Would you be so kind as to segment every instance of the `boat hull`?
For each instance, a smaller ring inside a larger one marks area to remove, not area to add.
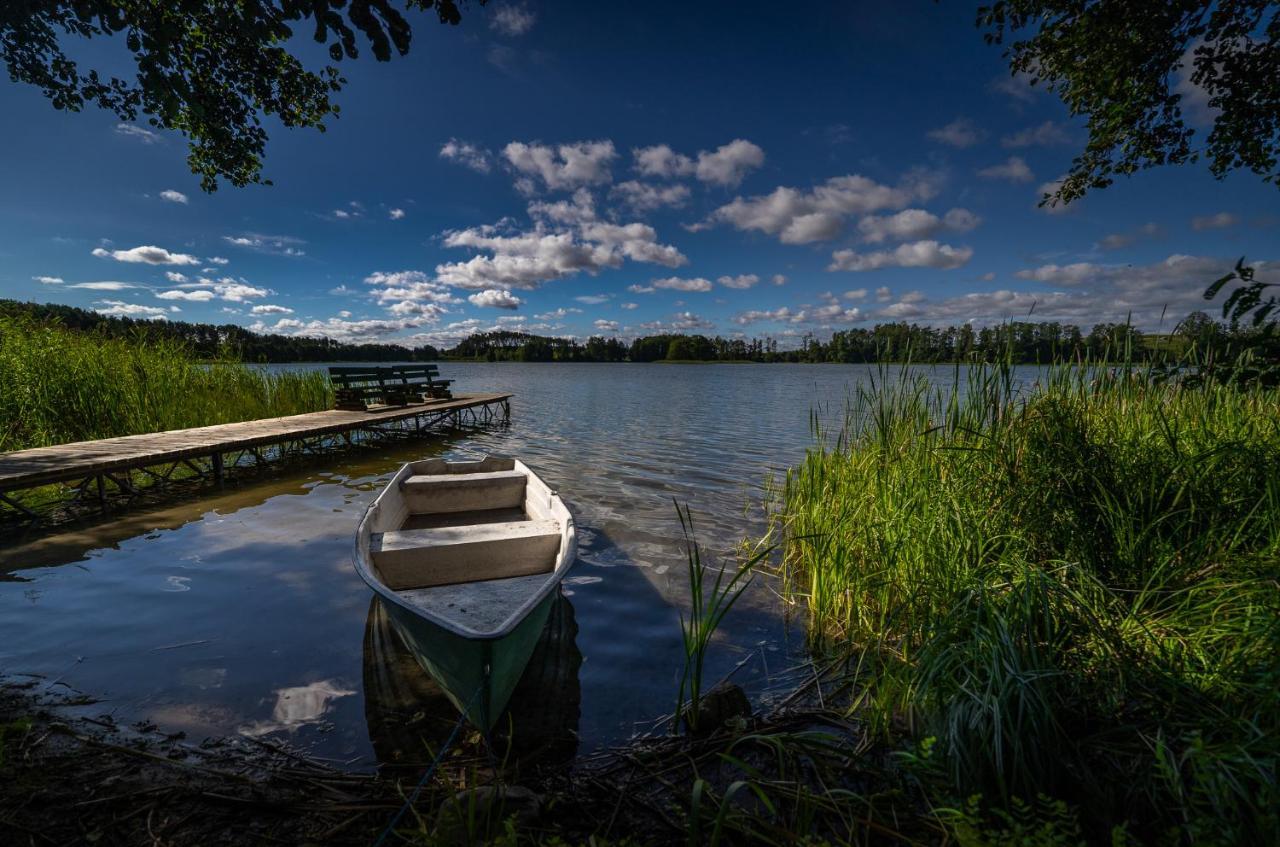
[[[387,611],[392,625],[407,649],[422,667],[437,683],[449,699],[470,722],[486,732],[491,729],[505,708],[536,646],[558,592],[553,592],[541,600],[517,626],[501,637],[490,639],[475,639],[462,636],[398,605],[387,603]]]

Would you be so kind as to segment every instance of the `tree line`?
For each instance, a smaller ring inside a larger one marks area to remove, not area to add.
[[[664,334],[638,337],[628,343],[617,338],[591,337],[585,341],[510,331],[475,333],[445,351],[429,345],[410,347],[397,344],[352,344],[319,337],[255,333],[237,325],[145,320],[105,315],[73,306],[0,300],[0,315],[55,322],[70,329],[138,340],[164,339],[181,341],[198,357],[260,363],[352,361],[436,361],[441,359],[540,362],[648,362],[667,361],[791,363],[978,362],[1046,363],[1062,359],[1114,360],[1124,358],[1141,361],[1170,354],[1179,356],[1193,345],[1200,351],[1213,350],[1221,360],[1251,349],[1265,362],[1280,362],[1280,335],[1241,321],[1219,322],[1197,311],[1166,334],[1146,334],[1125,323],[1099,323],[1086,333],[1072,323],[1015,321],[988,327],[960,326],[936,327],[901,322],[837,331],[826,341],[810,334],[784,350],[776,338],[731,338],[693,334]]]

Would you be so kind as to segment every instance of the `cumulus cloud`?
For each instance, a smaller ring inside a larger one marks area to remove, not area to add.
[[[640,304],[632,302],[627,302],[619,304],[619,308],[621,309],[630,311],[638,308]]]
[[[1032,75],[1018,71],[1006,76],[999,77],[990,84],[990,89],[1009,98],[1024,103],[1029,103],[1035,100],[1036,90],[1032,84]]]
[[[492,157],[489,151],[477,145],[451,137],[441,148],[439,152],[439,157],[461,165],[479,173],[488,173],[492,166]]]
[[[1020,131],[1004,137],[1001,141],[1002,145],[1007,148],[1016,148],[1034,146],[1046,146],[1071,143],[1071,138],[1064,127],[1052,121],[1046,121],[1041,124]]]
[[[1067,204],[1050,200],[1060,190],[1066,179],[1065,175],[1041,184],[1037,190],[1039,201],[1044,204],[1038,207],[1047,214],[1055,215],[1066,213],[1069,209]]]
[[[642,294],[648,294],[653,293],[657,290],[651,285],[648,286],[640,284],[632,284],[627,287],[627,291],[631,293]]]
[[[516,37],[524,34],[532,28],[536,20],[536,13],[529,11],[524,5],[506,4],[497,8],[490,19],[490,28],[502,35]]]
[[[776,286],[781,286],[787,283],[788,279],[785,275],[781,274],[774,274],[771,279],[771,282]]]
[[[619,322],[612,320],[598,319],[593,322],[593,326],[598,330],[610,332],[618,332],[620,328]]]
[[[689,198],[691,193],[689,188],[683,184],[655,185],[633,180],[616,184],[612,190],[611,194],[637,212],[651,211],[659,208],[682,206]]]
[[[759,276],[755,274],[742,274],[744,275],[730,276],[727,275],[719,277],[716,281],[723,287],[734,289],[749,289],[756,285],[759,281]]]
[[[1192,228],[1197,231],[1227,228],[1233,227],[1239,223],[1239,219],[1236,215],[1226,212],[1221,212],[1213,215],[1194,217],[1191,222]]]
[[[921,239],[935,234],[944,229],[959,232],[970,231],[980,224],[981,219],[970,211],[960,208],[954,208],[941,217],[922,209],[907,209],[893,215],[863,217],[857,225],[863,240],[869,243],[881,243],[887,240],[900,241]]]
[[[501,153],[511,169],[521,177],[517,180],[517,188],[526,194],[536,192],[539,181],[548,190],[570,190],[583,186],[609,183],[612,178],[610,166],[617,154],[612,141],[602,140],[561,144],[554,147],[537,143],[509,142]]]
[[[370,294],[378,304],[386,308],[391,314],[403,317],[411,315],[435,319],[447,312],[446,305],[461,303],[461,299],[451,294],[447,286],[436,281],[426,273],[418,270],[404,270],[393,272],[376,271],[365,277],[364,283],[372,287]]]
[[[180,289],[157,291],[154,296],[163,300],[174,300],[196,302],[207,302],[215,299],[216,295],[214,291],[207,289],[183,290]]]
[[[223,301],[242,303],[252,299],[258,299],[267,296],[275,292],[268,289],[253,286],[244,280],[226,277],[217,280],[204,277],[200,277],[194,281],[181,284],[177,288],[190,291],[201,290],[210,291]]]
[[[635,170],[642,175],[667,179],[693,175],[699,181],[724,187],[737,187],[749,172],[762,166],[765,160],[764,150],[757,145],[745,139],[735,139],[713,151],[700,151],[693,157],[675,152],[670,146],[663,144],[633,150]]]
[[[515,310],[524,302],[507,290],[501,289],[487,289],[475,293],[468,296],[467,300],[474,305],[480,307]]]
[[[111,258],[117,261],[129,263],[142,263],[154,265],[195,265],[200,264],[200,260],[194,256],[181,253],[173,253],[163,248],[148,245],[144,245],[125,250],[108,250],[100,247],[93,250],[92,255],[102,258]]]
[[[705,223],[692,227],[697,230],[716,223],[726,223],[740,230],[760,232],[778,237],[783,243],[801,244],[830,239],[839,234],[849,216],[889,209],[900,209],[915,200],[928,200],[936,191],[936,179],[927,174],[911,174],[897,187],[886,186],[858,174],[834,177],[811,189],[805,190],[783,186],[769,194],[745,198],[739,197],[715,210]]]
[[[402,220],[406,215],[405,210],[400,208],[391,208],[388,213],[389,220]]]
[[[63,279],[64,278],[52,276],[41,275],[32,277],[33,280],[45,285],[57,285],[65,283]]]
[[[256,233],[245,233],[238,236],[223,236],[223,240],[229,244],[256,252],[294,257],[304,256],[305,252],[298,246],[307,243],[303,240],[292,236],[268,235]]]
[[[1107,235],[1098,242],[1098,248],[1104,250],[1117,250],[1130,246],[1142,239],[1157,238],[1163,235],[1163,230],[1158,224],[1151,222],[1130,231],[1115,233]]]
[[[703,293],[711,291],[713,286],[709,280],[700,277],[694,278],[669,277],[655,280],[650,284],[657,289],[676,290],[686,292],[699,292]]]
[[[570,314],[581,314],[583,310],[575,307],[560,307],[555,310],[535,315],[535,318],[542,321],[551,321],[562,320]]]
[[[990,166],[977,171],[978,176],[986,178],[1006,180],[1012,182],[1028,182],[1034,180],[1034,174],[1023,158],[1016,156],[1012,156],[1003,163]]]
[[[584,295],[576,296],[573,300],[589,305],[600,305],[606,303],[611,299],[611,295],[607,294],[598,294],[594,295]]]
[[[285,314],[294,314],[294,309],[285,306],[273,304],[254,305],[251,310],[251,314],[256,315]]]
[[[160,192],[159,197],[165,201],[187,205],[189,201],[188,196],[183,193],[172,189],[167,189]]]
[[[931,130],[927,134],[929,138],[935,141],[959,148],[967,148],[976,144],[982,139],[982,133],[969,119],[961,117],[944,126]]]
[[[932,240],[924,240],[902,244],[891,251],[879,251],[861,254],[851,250],[841,250],[833,253],[833,260],[828,269],[860,272],[892,267],[925,267],[939,269],[952,269],[960,267],[968,262],[974,252],[968,247],[955,247]]]
[[[213,256],[209,257],[206,257],[206,261],[214,265],[224,266],[229,263],[229,259],[218,256]]]
[[[124,137],[137,141],[146,145],[153,145],[162,143],[163,139],[160,135],[148,129],[131,124],[125,123],[118,123],[115,128],[115,133]]]
[[[678,333],[698,329],[715,329],[715,323],[689,311],[673,314],[670,321],[654,321],[641,324],[641,328],[655,333],[674,332]]]
[[[169,311],[160,307],[152,307],[115,300],[103,300],[97,302],[93,311],[106,316],[140,318],[155,320],[165,320]]]
[[[785,306],[770,310],[751,310],[743,312],[733,318],[734,323],[743,326],[759,322],[769,322],[791,324],[805,324],[827,327],[852,324],[865,319],[863,312],[857,307],[845,307],[829,291],[820,295],[820,304],[806,304],[795,310]]]

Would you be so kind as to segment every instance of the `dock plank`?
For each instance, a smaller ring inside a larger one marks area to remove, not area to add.
[[[125,436],[0,453],[0,492],[86,477],[95,474],[170,462],[265,445],[287,440],[327,435],[430,414],[480,407],[509,400],[511,394],[472,394],[410,406],[369,412],[333,410],[281,417]]]

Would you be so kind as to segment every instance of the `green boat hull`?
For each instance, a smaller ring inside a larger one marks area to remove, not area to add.
[[[439,685],[448,698],[471,723],[485,732],[490,731],[505,708],[533,653],[559,591],[552,591],[516,626],[504,636],[492,639],[468,638],[441,627],[401,606],[391,603],[386,604],[391,623],[406,647],[422,667]]]

